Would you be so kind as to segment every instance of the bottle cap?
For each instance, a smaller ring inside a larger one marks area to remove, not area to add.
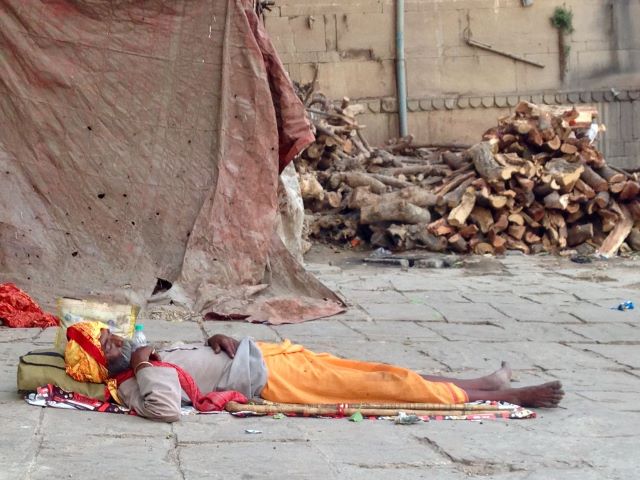
[[[144,330],[144,325],[142,324],[136,324],[135,327],[135,331],[140,331]]]

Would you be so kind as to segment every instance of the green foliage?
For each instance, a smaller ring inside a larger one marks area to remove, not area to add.
[[[553,15],[551,19],[553,26],[558,29],[565,33],[574,33],[573,22],[573,13],[571,10],[564,7],[556,7]]]

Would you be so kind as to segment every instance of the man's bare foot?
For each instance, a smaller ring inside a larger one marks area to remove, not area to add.
[[[519,388],[512,388],[492,391],[486,390],[466,390],[470,401],[486,400],[493,401],[504,401],[526,407],[531,407],[552,408],[557,407],[564,395],[560,381],[555,381],[539,385]]]
[[[481,379],[483,384],[480,389],[483,390],[502,390],[510,388],[512,373],[512,369],[506,361],[502,361],[501,368]]]

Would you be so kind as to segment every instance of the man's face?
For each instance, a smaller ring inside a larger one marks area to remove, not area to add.
[[[102,329],[101,331],[100,340],[101,346],[106,358],[109,371],[111,375],[115,375],[129,368],[132,349],[132,342],[117,335],[113,334],[107,329]]]

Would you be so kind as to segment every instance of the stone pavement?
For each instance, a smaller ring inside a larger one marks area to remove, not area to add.
[[[609,308],[627,299],[640,302],[638,261],[631,259],[578,265],[562,258],[515,256],[498,259],[469,259],[463,268],[429,269],[382,267],[336,257],[331,264],[315,262],[308,267],[352,305],[347,313],[329,319],[278,327],[231,322],[207,322],[145,319],[147,334],[151,340],[199,342],[216,332],[276,341],[287,337],[317,350],[328,350],[344,356],[395,363],[426,372],[472,377],[494,370],[504,358],[514,367],[516,386],[561,378],[568,393],[560,409],[540,411],[536,420],[467,422],[441,421],[400,427],[386,421],[349,422],[344,420],[290,418],[279,420],[268,418],[237,419],[225,414],[184,417],[179,423],[168,425],[125,416],[29,407],[14,391],[17,356],[53,341],[53,331],[0,329],[0,414],[3,430],[0,452],[0,479],[137,478],[200,480],[206,478],[404,479],[435,478],[443,480],[482,477],[504,480],[529,479],[637,479],[640,468],[640,407],[636,404],[640,390],[640,310],[621,312]],[[263,434],[247,435],[244,429],[259,429]]]

